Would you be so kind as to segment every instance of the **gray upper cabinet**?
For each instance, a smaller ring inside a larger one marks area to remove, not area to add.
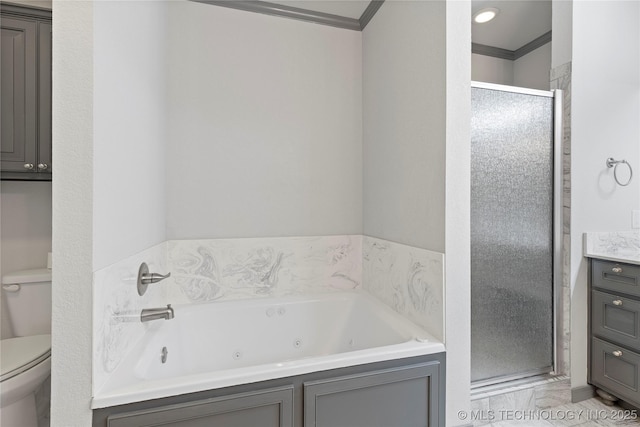
[[[0,4],[1,30],[0,63],[1,96],[0,125],[0,175],[2,179],[23,180],[51,180],[51,155],[52,151],[51,136],[51,68],[52,63],[51,22],[51,11],[4,4]]]

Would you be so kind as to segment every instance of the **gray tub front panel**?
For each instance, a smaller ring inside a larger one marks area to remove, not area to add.
[[[214,426],[237,427],[255,426],[274,427],[293,427],[293,386],[227,396],[184,404],[175,405],[109,416],[107,423],[107,427],[142,427],[161,426],[184,427],[204,427]]]
[[[378,372],[304,383],[305,409],[304,427],[385,427],[392,426],[415,427],[436,426],[441,425],[439,418],[438,403],[439,363],[434,362],[426,364],[395,368]]]

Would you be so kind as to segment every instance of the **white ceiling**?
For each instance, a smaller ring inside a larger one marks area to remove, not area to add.
[[[472,42],[514,51],[551,30],[552,24],[551,18],[552,8],[550,0],[472,0],[472,15],[482,8],[493,7],[500,10],[499,14],[490,22],[483,24],[472,24]]]
[[[494,20],[484,24],[472,24],[472,42],[514,51],[551,30],[551,0],[472,0],[472,14],[485,7],[492,7],[500,9],[500,13]],[[369,0],[300,0],[278,1],[265,0],[270,2],[304,9],[359,19],[370,2]]]

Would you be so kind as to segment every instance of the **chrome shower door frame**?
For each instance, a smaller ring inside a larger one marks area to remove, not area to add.
[[[562,323],[565,319],[565,306],[568,301],[563,301],[563,170],[563,153],[562,149],[563,137],[563,91],[558,89],[548,91],[510,86],[490,83],[472,81],[470,87],[513,93],[553,98],[553,187],[552,236],[553,240],[552,253],[552,278],[553,350],[552,375],[567,374],[559,371],[561,365],[563,342],[566,338],[563,333]],[[514,375],[501,377],[497,379],[481,380],[473,382],[471,387],[474,389],[537,375],[546,374],[550,372],[530,372],[523,375]]]

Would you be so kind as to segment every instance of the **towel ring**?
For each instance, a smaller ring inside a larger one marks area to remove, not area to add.
[[[612,158],[607,158],[606,164],[608,168],[614,168],[614,178],[618,185],[623,186],[628,186],[631,181],[633,175],[633,171],[631,165],[625,160],[616,160]],[[617,169],[620,164],[626,164],[629,169],[629,177],[626,183],[622,183],[617,176]]]

